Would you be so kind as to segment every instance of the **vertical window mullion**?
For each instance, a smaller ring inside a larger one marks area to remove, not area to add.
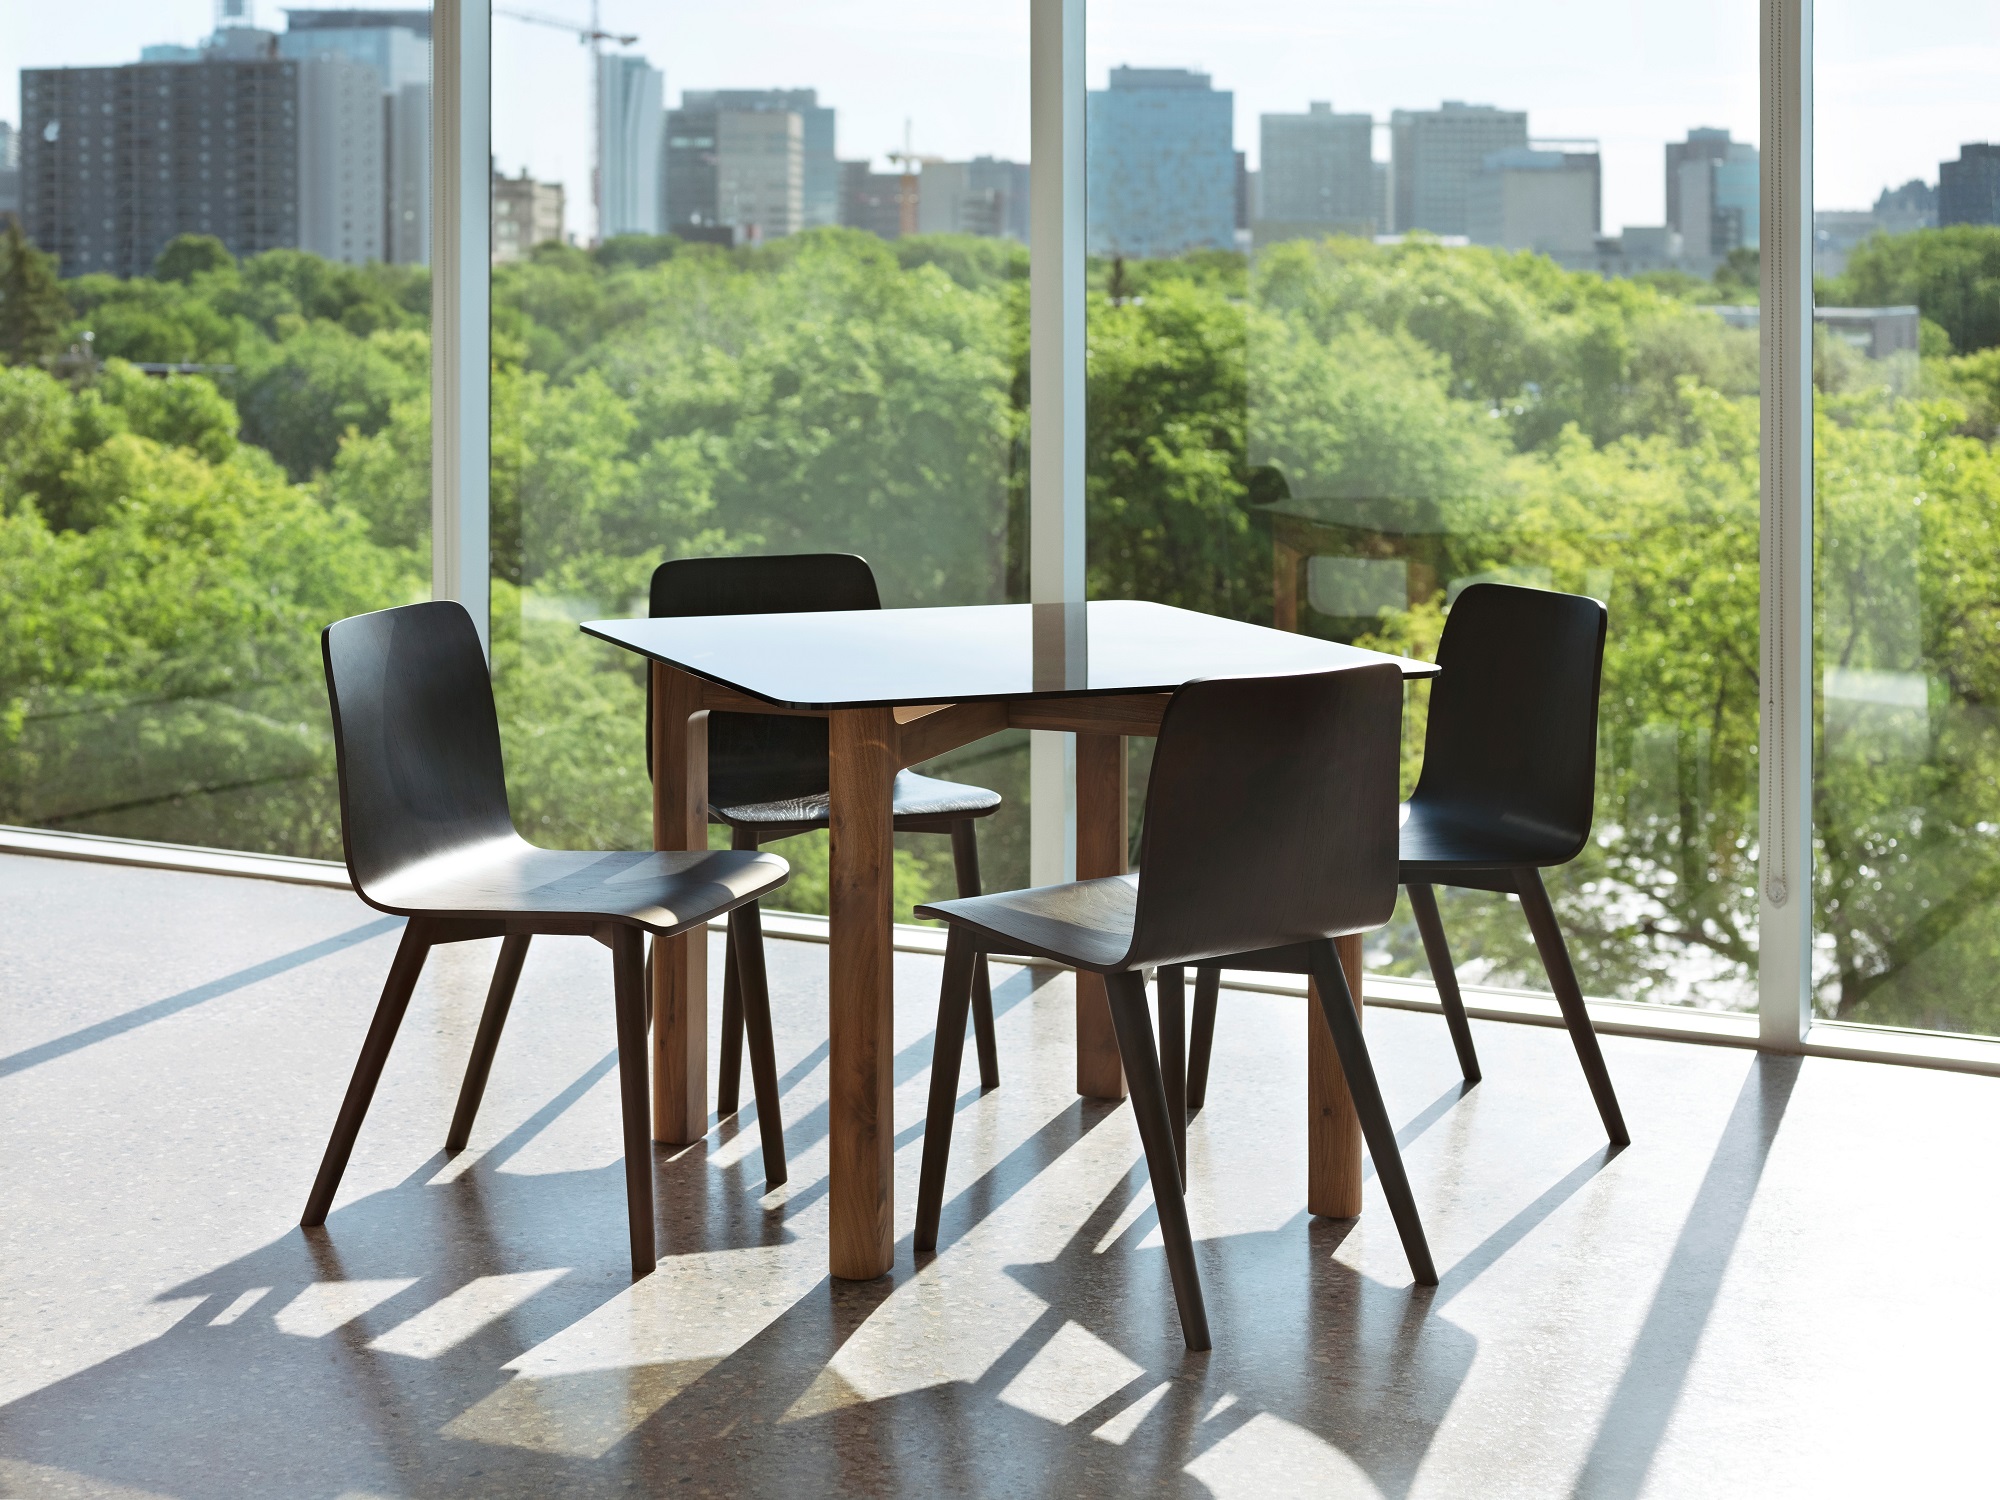
[[[1811,1017],[1813,712],[1812,607],[1813,382],[1812,378],[1811,0],[1762,0],[1762,218],[1761,235],[1762,357],[1761,758],[1759,1003],[1761,1044],[1770,1049],[1795,1050],[1802,1044]]]

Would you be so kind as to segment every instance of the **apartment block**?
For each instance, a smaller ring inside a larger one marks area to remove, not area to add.
[[[1502,110],[1490,105],[1444,101],[1437,110],[1396,110],[1391,117],[1393,232],[1421,230],[1440,235],[1470,235],[1470,201],[1474,184],[1489,157],[1496,153],[1528,147],[1526,111]]]
[[[287,246],[357,263],[383,255],[382,109],[374,75],[345,57],[281,58],[273,35],[237,28],[193,61],[22,71],[21,216],[29,237],[57,257],[65,277],[96,271],[126,277],[148,273],[161,248],[179,234],[212,234],[239,256]]]
[[[1602,176],[1600,155],[1595,142],[1561,142],[1506,150],[1489,155],[1470,188],[1467,211],[1467,233],[1473,243],[1558,256],[1586,256],[1594,254],[1601,226]]]
[[[537,244],[564,242],[565,195],[562,184],[535,181],[524,168],[517,179],[495,172],[492,185],[492,259],[496,264],[524,260]]]

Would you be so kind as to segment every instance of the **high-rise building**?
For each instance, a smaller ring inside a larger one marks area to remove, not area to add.
[[[275,35],[238,26],[219,33],[193,62],[23,70],[21,191],[23,228],[41,247],[55,254],[66,277],[96,270],[126,277],[148,273],[159,250],[180,233],[211,234],[238,256],[286,246],[357,263],[383,254],[383,114],[373,73],[343,57],[281,58]]]
[[[379,82],[384,120],[384,258],[398,264],[426,264],[429,260],[431,12],[427,9],[366,9],[314,10],[296,9],[287,11],[288,30],[279,36],[280,55],[297,58],[340,56],[370,68]]]
[[[805,228],[805,119],[796,111],[756,107],[737,109],[715,104],[722,91],[686,91],[681,108],[669,112],[665,123],[665,231],[693,238],[723,238],[733,243],[782,237]]]
[[[1937,223],[1941,226],[1960,224],[1983,225],[2000,225],[2000,144],[1968,143],[1961,146],[1959,160],[1940,163],[1937,197]]]
[[[917,231],[924,234],[945,233],[1014,238],[1025,243],[1028,237],[1028,192],[1029,170],[1027,164],[982,157],[966,162],[926,161],[918,180]]]
[[[1468,196],[1467,234],[1474,243],[1554,256],[1588,256],[1594,253],[1601,226],[1601,158],[1595,141],[1574,141],[1508,149],[1488,156]]]
[[[565,201],[563,185],[532,180],[524,167],[518,178],[510,178],[496,170],[492,185],[492,258],[497,264],[522,260],[539,244],[563,242]]]
[[[14,127],[6,122],[0,122],[0,219],[17,215],[19,210],[19,137]]]
[[[1748,143],[1734,142],[1726,129],[1699,128],[1690,131],[1686,140],[1665,147],[1667,227],[1681,233],[1686,255],[1696,260],[1720,260],[1737,248],[1757,248],[1760,232],[1759,149]]]
[[[1111,68],[1108,88],[1087,96],[1087,243],[1092,254],[1153,257],[1235,245],[1236,165],[1233,144],[1233,93],[1212,89],[1210,75],[1185,69]]]
[[[637,55],[606,55],[599,59],[598,98],[600,145],[597,230],[600,241],[627,234],[654,235],[665,229],[661,208],[663,117],[662,105],[663,75]]]
[[[1260,117],[1259,219],[1299,225],[1322,225],[1364,235],[1388,227],[1376,218],[1375,165],[1372,158],[1373,120],[1368,114],[1335,113],[1330,103],[1315,101],[1304,114],[1265,114]]]
[[[1421,230],[1440,235],[1468,235],[1469,194],[1487,159],[1496,153],[1527,147],[1527,113],[1446,100],[1435,110],[1395,110],[1391,117],[1393,231]]]
[[[803,169],[802,222],[805,229],[840,223],[840,165],[836,159],[836,110],[818,103],[816,89],[733,90],[684,90],[681,107],[683,111],[770,111],[795,113],[800,117]],[[673,172],[670,141],[667,173]],[[674,197],[670,185],[665,198],[670,205]]]
[[[796,112],[759,109],[741,110],[721,108],[716,111],[716,222],[735,230],[738,243],[755,243],[796,233],[803,229],[803,122]]]

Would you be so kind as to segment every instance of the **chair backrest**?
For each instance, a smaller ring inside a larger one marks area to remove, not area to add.
[[[867,560],[849,553],[670,560],[652,573],[649,614],[654,617],[862,610],[882,607],[875,581]],[[708,719],[709,803],[715,807],[813,797],[829,790],[827,721],[819,718],[713,712]],[[652,739],[649,732],[647,753],[650,771]]]
[[[1422,771],[1411,801],[1438,807],[1467,822],[1492,821],[1518,843],[1524,836],[1548,847],[1550,860],[1562,863],[1580,853],[1590,833],[1594,803],[1598,704],[1607,618],[1604,606],[1594,598],[1486,582],[1466,588],[1449,610],[1436,659],[1442,670],[1432,689]]]
[[[1397,790],[1402,694],[1400,669],[1384,663],[1327,673],[1260,679],[1211,679],[1189,683],[1175,693],[1162,722],[1148,788],[1131,961],[1132,966],[1195,961],[1336,936],[1382,925],[1393,912],[1397,887]]]
[[[359,893],[422,860],[513,833],[490,677],[471,617],[461,603],[435,600],[339,620],[322,631],[322,648],[334,731],[345,855],[350,876]]]

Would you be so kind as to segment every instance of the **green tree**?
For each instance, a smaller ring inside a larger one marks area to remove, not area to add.
[[[36,249],[26,238],[16,220],[9,216],[0,238],[0,357],[10,366],[37,362],[60,350],[62,331],[70,316],[70,309],[56,276],[54,258]]]
[[[160,251],[154,262],[153,275],[156,280],[188,284],[204,273],[235,268],[236,261],[219,238],[207,235],[184,234],[174,238]]]

